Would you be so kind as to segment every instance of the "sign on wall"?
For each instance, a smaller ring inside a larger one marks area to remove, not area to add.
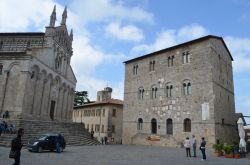
[[[209,103],[208,102],[204,102],[202,105],[202,120],[209,120],[210,118],[209,107]]]

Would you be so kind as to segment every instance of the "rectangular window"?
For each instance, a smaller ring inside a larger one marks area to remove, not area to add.
[[[103,109],[102,117],[103,116],[104,118],[105,114],[105,109]]]
[[[0,75],[2,75],[3,69],[3,65],[0,64]]]
[[[112,125],[112,133],[115,133],[115,127],[116,126]]]
[[[102,127],[101,132],[104,133],[104,125],[102,125]]]
[[[116,109],[113,109],[112,113],[112,117],[116,117]]]
[[[92,110],[92,116],[95,116],[95,110]]]
[[[99,132],[100,130],[100,126],[101,125],[97,124],[95,126],[95,132]]]

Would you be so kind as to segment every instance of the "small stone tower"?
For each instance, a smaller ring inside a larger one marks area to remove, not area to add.
[[[104,90],[100,91],[97,92],[97,101],[99,102],[103,101],[107,101],[111,99],[112,89],[111,87],[108,87],[104,88]]]

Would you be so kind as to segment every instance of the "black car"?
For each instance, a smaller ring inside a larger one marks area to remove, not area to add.
[[[30,140],[28,143],[27,148],[29,151],[42,152],[44,150],[48,150],[52,151],[56,150],[56,142],[59,142],[60,150],[61,151],[65,150],[66,142],[64,138],[61,134],[46,134],[42,136],[42,137],[37,140]]]

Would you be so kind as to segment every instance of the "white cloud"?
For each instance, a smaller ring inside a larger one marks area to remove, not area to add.
[[[55,3],[51,0],[24,0],[20,1],[14,0],[1,0],[0,4],[0,31],[26,31],[29,26],[32,26],[39,27],[43,26],[49,22],[49,17]],[[60,5],[57,4],[59,8]]]
[[[119,2],[108,0],[83,0],[85,1],[79,0],[73,0],[71,6],[77,14],[79,14],[81,23],[85,24],[89,22],[99,21],[108,21],[112,18],[116,19],[117,20],[125,20],[137,22],[142,22],[153,23],[153,14],[146,11],[139,7],[128,7],[121,3],[123,1],[117,1]]]
[[[225,41],[234,59],[233,64],[233,68],[235,72],[240,72],[249,71],[250,67],[250,46],[249,48],[250,42],[250,38],[245,38],[229,37],[225,37]]]
[[[131,41],[138,42],[144,39],[143,31],[135,26],[134,25],[130,25],[121,27],[120,23],[112,22],[105,28],[106,33],[111,36],[121,40]]]
[[[33,31],[40,31],[44,32],[45,26],[49,25],[50,17],[51,14],[53,10],[54,5],[56,5],[56,9],[57,17],[56,26],[60,24],[61,18],[64,8],[65,7],[55,2],[55,0],[20,0],[22,1],[16,0],[0,0],[0,31],[3,32],[25,32],[30,31],[31,28],[33,28],[32,32]],[[71,19],[67,19],[67,24],[76,29],[77,29],[77,20],[78,20],[77,16],[68,9],[68,17]]]
[[[207,35],[209,32],[203,26],[196,24],[191,24],[193,25],[185,26],[183,27],[178,30],[173,29],[169,29],[165,30],[158,34],[156,38],[154,43],[150,44],[143,44],[135,46],[132,50],[132,51],[137,52],[142,52],[147,53],[159,50],[182,43],[190,40],[193,39]]]
[[[97,91],[103,90],[106,86],[107,88],[107,82],[104,80],[97,79],[91,76],[81,75],[78,78],[78,85],[76,90],[80,90],[79,91],[83,90],[87,90],[88,91],[88,95],[91,101],[95,101],[96,99]],[[112,98],[117,99],[123,99],[123,93],[124,87],[123,82],[116,82],[118,83],[114,83],[111,85],[112,89],[113,87]]]
[[[107,63],[110,62],[115,63],[113,62],[121,61],[125,58],[124,55],[120,54],[107,54],[103,52],[103,51],[96,48],[92,45],[87,37],[83,36],[78,36],[74,38],[73,46],[74,54],[72,58],[72,63],[71,63],[73,68],[76,73],[77,77],[81,75],[79,74],[89,75],[93,74],[93,73],[98,66],[99,65],[103,63]]]

